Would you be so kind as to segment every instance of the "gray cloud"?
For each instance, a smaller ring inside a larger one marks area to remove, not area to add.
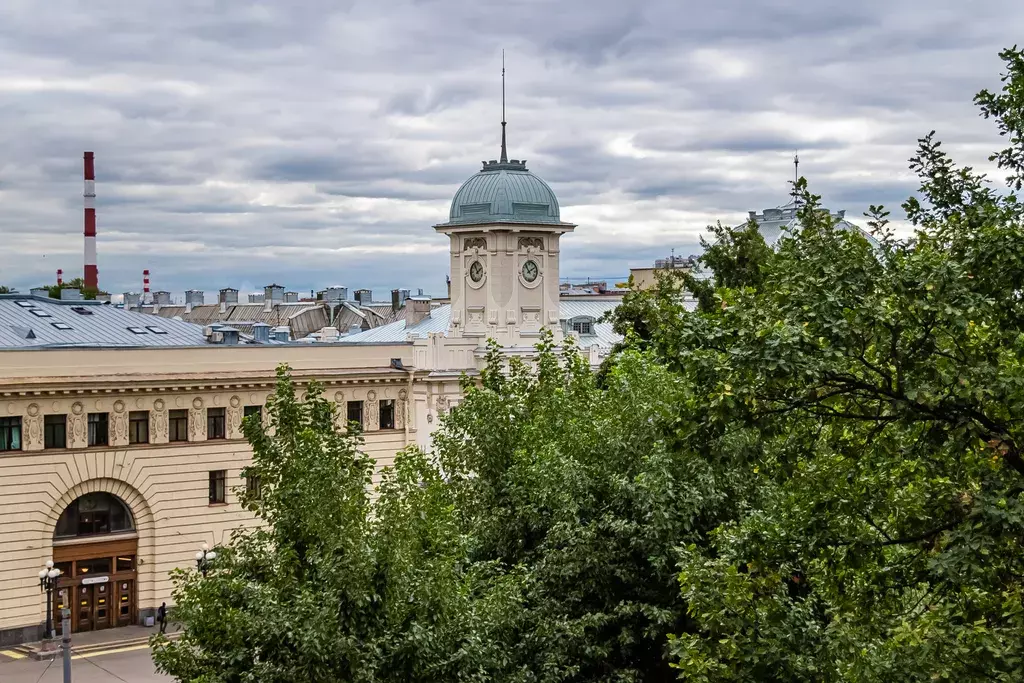
[[[669,250],[694,253],[707,223],[741,221],[745,213],[786,202],[793,149],[801,150],[802,169],[828,205],[858,217],[871,202],[897,206],[918,184],[905,168],[917,137],[934,128],[958,160],[987,170],[986,155],[1001,143],[969,102],[978,89],[998,86],[998,49],[1014,43],[1024,9],[1010,0],[966,4],[952,0],[774,1],[725,0],[613,2],[609,0],[400,0],[394,3],[324,0],[132,2],[51,0],[44,9],[29,0],[7,0],[0,9],[0,283],[26,287],[52,280],[56,267],[72,277],[81,271],[81,152],[97,153],[100,282],[114,292],[138,287],[142,268],[152,269],[155,287],[177,291],[282,282],[300,292],[334,282],[385,291],[398,285],[443,292],[448,242],[432,230],[461,182],[498,151],[501,48],[507,49],[509,151],[550,183],[561,201],[563,217],[580,225],[563,243],[563,275],[617,277]]]

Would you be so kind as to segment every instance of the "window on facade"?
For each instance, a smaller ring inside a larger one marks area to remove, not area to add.
[[[572,322],[572,330],[583,336],[592,334],[592,322],[588,320],[577,320]]]
[[[21,450],[21,417],[0,417],[0,451],[12,451]]]
[[[258,405],[250,405],[244,406],[243,413],[243,418],[252,416],[253,415],[257,416],[257,421],[262,420],[262,406]]]
[[[379,404],[379,429],[395,429],[395,401],[393,400],[381,400]]]
[[[88,413],[88,444],[90,447],[95,446],[107,446],[109,442],[109,434],[108,413]]]
[[[361,428],[363,425],[363,401],[347,401],[347,423],[356,422]]]
[[[250,474],[245,477],[246,489],[247,493],[257,499],[261,499],[261,483],[259,475],[254,474]]]
[[[207,439],[224,439],[226,436],[226,423],[225,408],[207,408]]]
[[[209,471],[209,504],[221,504],[226,502],[226,492],[225,488],[226,474],[225,470]]]
[[[169,442],[188,441],[188,411],[184,409],[169,410],[168,437]]]
[[[57,449],[61,449],[66,448],[66,415],[48,415],[44,416],[44,447],[48,449],[52,448]]]
[[[131,411],[129,415],[129,444],[145,444],[149,443],[149,411]]]
[[[111,558],[107,557],[87,560],[80,560],[76,562],[76,571],[78,575],[105,575],[111,573]]]
[[[55,538],[95,535],[128,531],[134,529],[132,517],[126,505],[118,498],[108,493],[98,492],[84,495],[72,502],[64,511],[58,521],[54,535]]]
[[[135,556],[130,555],[128,556],[117,556],[115,559],[115,571],[118,572],[134,570]]]

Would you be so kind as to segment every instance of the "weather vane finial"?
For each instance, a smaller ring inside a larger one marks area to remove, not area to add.
[[[797,187],[799,180],[799,160],[798,151],[794,151],[794,180],[792,193],[793,197],[794,207],[798,208],[799,200]]]
[[[508,162],[506,139],[505,101],[505,65],[504,48],[502,51],[502,122],[501,120],[502,131],[501,150],[500,163],[504,164]]]

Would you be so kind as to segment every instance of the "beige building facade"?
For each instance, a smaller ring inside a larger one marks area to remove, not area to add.
[[[325,396],[338,404],[339,424],[351,416],[364,424],[365,450],[383,467],[391,463],[395,453],[411,443],[427,446],[437,412],[458,401],[458,377],[434,377],[413,368],[412,345],[329,346],[327,345],[127,349],[0,350],[0,414],[6,424],[20,423],[19,443],[0,451],[0,513],[6,521],[0,529],[0,633],[5,644],[37,639],[47,606],[40,592],[38,572],[50,558],[62,572],[52,609],[71,608],[73,631],[86,631],[144,622],[171,593],[170,570],[194,565],[194,554],[204,543],[211,547],[227,541],[232,530],[253,520],[239,505],[234,490],[247,484],[240,473],[251,462],[251,451],[239,428],[244,414],[262,411],[274,387],[276,366],[288,362],[300,389],[315,378],[325,386]]]

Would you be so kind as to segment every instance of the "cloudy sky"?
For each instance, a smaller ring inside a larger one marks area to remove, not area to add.
[[[970,98],[981,87],[998,88],[999,50],[1021,39],[1024,5],[1017,0],[763,0],[417,0],[264,0],[120,0],[3,0],[0,17],[0,283],[24,287],[52,281],[59,266],[68,278],[82,273],[82,151],[96,153],[100,283],[112,292],[140,288],[142,268],[152,269],[154,289],[205,288],[209,300],[223,285],[252,290],[273,280],[300,291],[335,283],[384,291],[402,286],[443,293],[448,242],[430,227],[446,219],[449,201],[459,184],[499,151],[501,49],[507,51],[509,151],[551,184],[576,232],[563,238],[563,276],[614,278],[669,252],[693,254],[708,222],[742,220],[746,211],[785,203],[794,149],[800,149],[801,169],[828,206],[858,217],[870,202],[896,206],[917,187],[905,167],[917,137],[934,128],[959,160],[981,166],[999,142],[992,126],[979,118]]]

